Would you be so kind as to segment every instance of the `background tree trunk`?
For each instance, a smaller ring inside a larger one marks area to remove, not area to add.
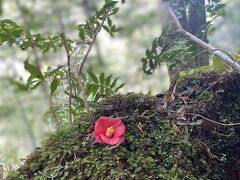
[[[207,42],[207,32],[205,32],[206,28],[206,17],[205,4],[205,0],[189,0],[189,3],[187,4],[182,0],[171,0],[170,3],[172,8],[177,16],[179,21],[184,29],[188,31],[192,34],[203,40],[205,42]],[[180,34],[179,36],[174,30],[174,25],[170,20],[163,25],[162,32],[162,36],[164,36],[164,40],[162,44],[163,49],[177,40],[177,39],[182,38]],[[200,53],[204,50],[202,48],[196,45],[193,45],[194,49],[194,55],[196,55],[196,58],[192,59],[194,60],[188,64],[187,68],[194,68],[202,66],[209,65],[209,60],[208,53]]]
[[[205,0],[191,0],[189,3],[189,10],[188,15],[189,13],[188,22],[188,31],[192,34],[196,36],[205,42],[208,42],[207,38],[206,25],[206,17],[205,4]],[[190,63],[188,67],[190,68],[194,68],[196,67],[209,65],[209,58],[207,53],[204,53],[197,56],[196,56],[195,61]],[[204,50],[198,46],[194,45],[195,49],[195,55],[196,55],[200,53]]]
[[[187,17],[185,3],[184,4],[183,0],[174,0],[171,2],[171,6],[173,7],[175,13],[176,13],[179,20],[179,21],[185,29],[188,29],[188,26]],[[172,43],[178,38],[179,38],[179,35],[172,30],[174,30],[174,26],[172,22],[168,21],[163,24],[162,31],[162,37],[163,35],[165,40],[162,45],[164,47],[165,47]]]

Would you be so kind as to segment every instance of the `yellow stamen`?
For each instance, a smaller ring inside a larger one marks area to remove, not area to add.
[[[108,127],[105,135],[108,137],[112,137],[112,136],[114,132],[114,129],[111,125],[109,128]]]

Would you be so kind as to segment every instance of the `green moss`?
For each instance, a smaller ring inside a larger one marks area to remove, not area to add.
[[[174,127],[172,123],[177,119],[173,114],[169,115],[169,111],[165,110],[159,111],[157,107],[158,101],[155,97],[132,94],[114,96],[94,106],[96,117],[102,116],[121,117],[126,127],[126,140],[117,148],[110,150],[108,146],[94,142],[89,132],[90,125],[87,118],[83,118],[77,124],[64,126],[48,137],[44,142],[41,149],[36,150],[24,163],[18,170],[10,172],[7,179],[43,179],[155,179],[229,179],[233,177],[228,170],[229,167],[236,167],[236,161],[240,159],[238,153],[240,147],[239,128],[227,128],[217,127],[215,131],[208,131],[201,129],[200,134],[197,126],[189,127],[192,131],[188,139],[183,133],[179,133]],[[233,82],[229,77],[221,80],[221,85],[217,84],[213,87],[205,91],[212,83],[219,79],[219,76],[213,75],[208,75],[207,77],[203,77],[186,80],[179,85],[178,93],[181,92],[183,96],[188,96],[191,101],[187,107],[187,111],[194,111],[210,118],[223,118],[232,117],[232,121],[238,121],[240,116],[239,107],[240,100],[238,96],[240,92],[237,86],[229,89],[225,86],[224,82]],[[175,111],[183,105],[179,98],[176,99],[169,108]],[[225,93],[222,94],[218,89],[223,89]],[[214,105],[217,101],[221,105]],[[234,163],[234,165],[229,166],[230,163]],[[219,108],[223,108],[221,112]]]

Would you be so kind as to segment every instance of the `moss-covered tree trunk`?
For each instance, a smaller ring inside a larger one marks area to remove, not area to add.
[[[7,180],[24,179],[121,179],[189,179],[238,180],[240,176],[240,80],[240,73],[234,73],[219,75],[214,73],[210,73],[199,76],[188,78],[178,84],[176,93],[174,94],[175,98],[167,102],[167,108],[165,105],[166,98],[162,96],[150,96],[131,94],[113,96],[95,105],[95,112],[96,116],[120,117],[126,126],[126,135],[125,140],[121,145],[116,148],[111,150],[108,145],[96,143],[91,137],[92,128],[87,118],[81,118],[81,122],[77,124],[64,126],[46,140],[41,148],[33,152],[16,171],[11,171],[8,176]]]

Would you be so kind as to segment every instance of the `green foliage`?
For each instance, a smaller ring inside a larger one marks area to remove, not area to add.
[[[30,89],[34,89],[40,85],[41,83],[45,81],[44,75],[42,73],[37,67],[31,64],[27,61],[24,62],[24,67],[30,74],[29,78],[28,78],[26,87],[28,87]]]
[[[0,44],[5,43],[3,42],[7,42],[11,45],[16,42],[16,39],[21,37],[21,36],[23,32],[24,31],[22,27],[18,25],[14,22],[12,20],[6,19],[1,21],[0,22]]]
[[[222,4],[222,0],[208,0],[208,4],[206,6],[206,12],[209,13],[210,17],[219,16],[221,16],[225,14],[224,7],[226,6],[223,2]]]
[[[118,1],[113,1],[109,0],[111,1],[105,1],[105,6],[104,4],[103,8],[98,11],[97,11],[95,16],[93,16],[86,21],[86,24],[82,24],[78,25],[79,35],[80,39],[84,41],[88,39],[89,38],[93,38],[96,32],[98,32],[101,25],[101,24],[103,25],[103,29],[107,31],[112,37],[114,33],[120,30],[120,29],[115,26],[117,25],[113,25],[112,21],[110,18],[110,16],[118,12],[118,8],[116,7],[115,6]]]
[[[44,37],[40,34],[33,35],[29,32],[25,33],[23,27],[19,25],[11,20],[7,19],[0,21],[0,44],[2,44],[7,41],[9,45],[15,44],[21,48],[23,50],[27,49],[28,48],[37,47],[43,51],[43,53],[45,53],[52,49],[56,50],[58,48],[56,47],[61,47],[60,41],[60,37],[59,35],[51,37]]]
[[[55,77],[51,83],[50,87],[51,91],[51,95],[53,95],[60,83],[59,79],[56,77]]]
[[[1,21],[0,34],[0,44],[6,41],[10,44],[14,43],[18,46],[23,50],[30,48],[39,48],[43,53],[47,53],[51,49],[56,50],[63,46],[64,43],[60,35],[44,37],[40,34],[32,34],[29,31],[25,33],[23,27],[17,24],[11,20],[6,19],[6,20]],[[92,39],[95,33],[99,31],[100,24],[103,23],[104,27],[111,35],[119,30],[113,25],[111,20],[109,16],[115,14],[119,10],[115,6],[118,1],[111,1],[106,0],[104,7],[95,13],[97,14],[93,16],[86,21],[86,24],[82,24],[78,26],[79,30],[80,41],[67,39],[66,40],[70,52],[74,51],[73,47],[75,43],[76,44],[84,44],[89,43],[89,38]],[[59,84],[59,77],[56,77],[55,73],[59,70],[58,68],[49,75],[48,73],[44,73],[37,67],[25,60],[24,64],[24,68],[30,73],[30,77],[28,78],[26,88],[34,89],[43,83],[47,79],[53,79],[50,86],[51,94],[53,94],[57,88]],[[17,84],[20,85],[20,82]],[[88,39],[88,41],[84,40]]]
[[[119,80],[117,78],[113,80],[112,75],[110,75],[105,77],[105,75],[106,74],[102,73],[98,76],[92,72],[90,72],[88,73],[90,80],[86,82],[86,89],[85,87],[86,95],[89,97],[95,102],[99,101],[100,99],[105,97],[115,95],[118,90],[124,86],[124,84],[122,84],[118,85],[117,81]]]
[[[186,69],[187,65],[191,64],[192,61],[196,61],[196,56],[201,56],[201,52],[197,55],[199,48],[192,42],[191,42],[177,34],[173,26],[165,32],[158,38],[154,39],[151,49],[146,50],[146,57],[142,58],[143,68],[144,73],[148,75],[152,73],[157,67],[161,66],[161,63],[166,63],[169,69],[171,75],[175,73],[177,70],[182,68],[184,70]],[[206,6],[206,13],[212,18],[202,27],[202,30],[199,29],[199,33],[195,35],[202,39],[205,36],[204,33],[209,33],[207,32],[212,26],[212,21],[219,16],[224,15],[224,10],[225,4],[220,0],[209,0]],[[196,1],[192,1],[186,0],[182,8],[186,9],[179,9],[179,11],[187,12],[188,6],[191,5],[197,6],[201,4]],[[172,6],[174,3],[177,8],[179,2],[172,0],[171,2]],[[179,17],[180,19],[184,17]]]
[[[106,0],[104,6],[88,19],[85,24],[80,24],[78,27],[80,39],[66,39],[61,32],[57,34],[58,35],[45,37],[41,33],[33,34],[29,31],[25,32],[22,26],[17,25],[16,23],[10,20],[5,20],[1,21],[0,36],[1,44],[6,41],[10,44],[14,43],[23,50],[30,48],[35,51],[41,50],[43,54],[48,53],[52,49],[55,51],[59,50],[63,45],[67,47],[68,54],[70,54],[70,59],[74,59],[73,54],[76,54],[76,48],[79,48],[87,46],[93,41],[96,35],[102,27],[112,35],[119,30],[109,17],[118,12],[118,7],[115,7],[118,1]],[[39,87],[40,86],[49,88],[51,96],[59,95],[58,87],[62,85],[63,92],[60,96],[64,95],[71,96],[72,102],[73,115],[77,116],[84,111],[83,101],[80,95],[81,90],[78,83],[75,73],[76,69],[75,64],[71,64],[71,70],[72,77],[71,81],[72,89],[71,93],[68,80],[69,73],[67,65],[60,65],[55,68],[49,67],[46,72],[43,72],[38,65],[26,60],[24,63],[24,68],[30,74],[25,85],[24,81],[10,80],[19,91],[30,91]],[[93,73],[83,74],[84,78],[85,91],[88,99],[91,102],[96,102],[108,96],[115,94],[124,84],[118,84],[117,79],[113,79],[111,75],[107,76],[103,73],[98,77]],[[57,115],[59,115],[60,119],[65,119],[62,117],[66,117],[67,112],[65,107],[58,107],[53,106],[49,111],[54,113],[55,120]]]
[[[163,46],[163,42],[167,40],[166,37],[162,36],[158,38],[157,38],[153,41],[151,50],[146,50],[146,57],[142,58],[143,66],[143,71],[147,74],[152,74],[152,73],[157,67],[161,65],[161,63],[166,63],[169,68],[170,72],[171,71],[180,66],[183,66],[189,63],[189,61],[195,59],[192,59],[194,50],[194,47],[186,40],[180,39],[182,40],[176,41],[178,40],[175,41],[171,44],[169,44],[164,47]]]

